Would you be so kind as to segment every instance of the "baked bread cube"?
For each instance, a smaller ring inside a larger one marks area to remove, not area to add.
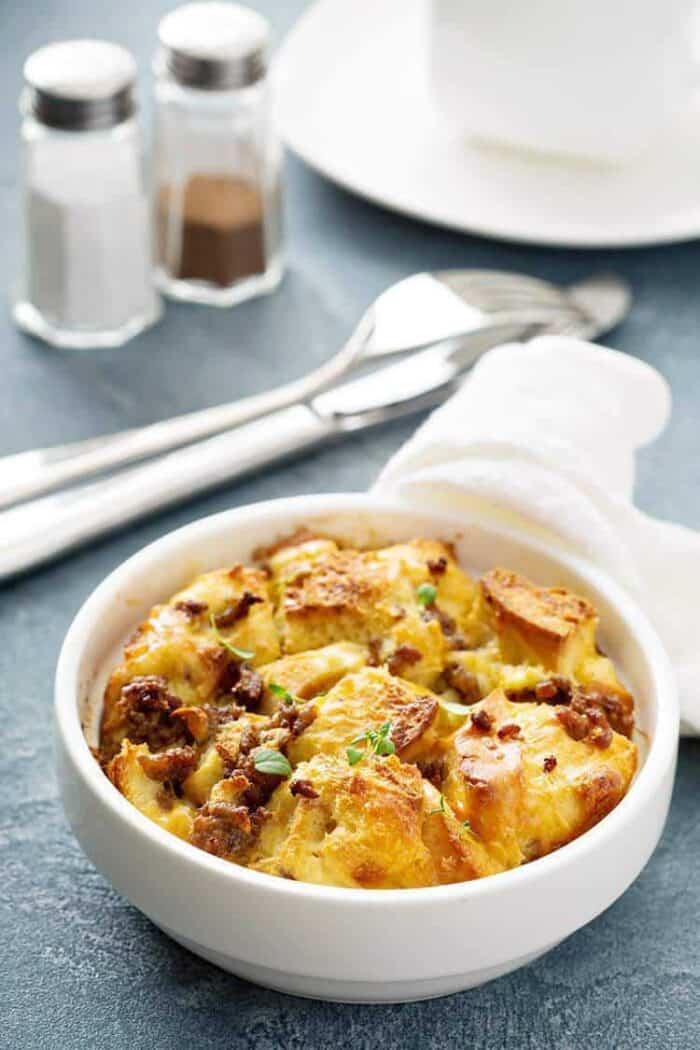
[[[498,690],[472,707],[469,720],[455,733],[444,753],[445,773],[442,790],[451,809],[460,821],[466,820],[495,863],[510,868],[542,856],[578,837],[608,814],[626,793],[636,769],[636,747],[629,739],[611,729],[604,716],[596,707],[509,701],[503,692]]]
[[[215,571],[200,576],[165,604],[156,606],[125,647],[123,660],[112,673],[105,692],[102,732],[102,747],[106,754],[115,753],[125,735],[138,742],[139,728],[154,721],[154,705],[162,710],[161,727],[165,731],[167,708],[207,704],[238,684],[238,699],[247,706],[253,681],[246,669],[241,677],[242,660],[226,646],[253,653],[243,666],[254,667],[278,658],[279,647],[266,576],[261,570],[236,565],[232,569]],[[141,736],[152,747],[160,746],[158,741]]]
[[[497,568],[487,573],[481,580],[481,589],[487,620],[498,637],[502,658],[509,663],[527,662],[541,665],[546,669],[564,675],[573,674],[584,658],[595,653],[595,636],[598,620],[595,610],[587,601],[562,588],[540,588],[521,575],[502,568]]]
[[[194,755],[190,748],[179,748],[160,755],[153,755],[145,743],[136,745],[125,739],[119,752],[106,767],[107,774],[117,789],[144,815],[168,831],[187,841],[191,835],[196,810],[186,801],[177,797],[173,786],[192,767]]]
[[[260,672],[266,687],[265,695],[258,710],[262,713],[272,714],[287,700],[273,687],[278,686],[293,697],[310,699],[329,690],[345,675],[359,670],[367,664],[369,653],[367,647],[351,642],[338,642],[322,648],[304,651],[283,657],[265,666]]]
[[[319,648],[344,640],[370,647],[371,661],[389,666],[397,675],[425,685],[433,684],[444,666],[446,654],[455,646],[473,604],[475,589],[473,582],[458,566],[450,546],[435,540],[417,540],[372,551],[341,549],[332,541],[308,540],[297,547],[286,547],[269,557],[273,591],[278,601],[277,621],[283,652],[290,653]]]
[[[599,700],[608,713],[613,727],[627,736],[631,734],[634,718],[634,700],[618,678],[613,663],[598,648],[596,640],[598,617],[592,606],[585,600],[562,588],[540,588],[518,574],[502,569],[494,569],[480,581],[480,598],[475,604],[469,631],[473,637],[479,636],[479,645],[450,655],[444,676],[444,683],[457,692],[464,703],[482,699],[495,689],[501,689],[511,698],[554,702],[566,699],[575,685],[582,685],[599,694]]]
[[[208,800],[215,785],[225,777],[227,765],[230,769],[237,765],[245,736],[255,734],[255,742],[270,723],[268,718],[254,714],[245,714],[217,726],[208,735],[205,745],[200,749],[196,766],[182,783],[183,795],[197,806],[203,805]]]
[[[345,756],[348,747],[367,731],[378,731],[382,726],[389,725],[387,733],[398,755],[406,761],[412,761],[431,750],[436,738],[436,718],[439,707],[437,698],[425,688],[397,678],[381,668],[368,668],[345,677],[328,693],[314,702],[315,719],[290,745],[288,753],[293,763],[306,761],[318,754]],[[358,740],[358,748],[364,745]]]
[[[344,758],[320,755],[298,766],[291,779],[277,787],[268,806],[270,817],[264,823],[249,863],[254,870],[322,885],[380,889],[425,886],[468,879],[491,872],[492,865],[484,850],[440,803],[439,793],[423,780],[416,767],[401,762],[396,756],[369,756],[352,768]]]

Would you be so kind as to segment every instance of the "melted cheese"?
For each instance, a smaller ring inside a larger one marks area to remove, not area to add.
[[[627,792],[636,767],[636,748],[628,738],[609,729],[578,733],[586,718],[556,706],[582,686],[590,690],[582,703],[600,703],[625,733],[631,723],[632,700],[596,643],[597,613],[587,601],[560,588],[541,588],[506,569],[494,569],[476,585],[456,562],[450,546],[434,540],[417,540],[368,551],[343,548],[335,541],[301,532],[264,553],[265,569],[237,567],[206,573],[153,612],[132,637],[107,686],[101,742],[106,771],[117,788],[147,817],[177,835],[227,859],[278,876],[337,886],[379,888],[428,886],[483,877],[535,859],[576,838],[608,813]],[[392,753],[376,753],[370,737],[385,726]],[[246,688],[235,692],[241,674],[247,675]],[[538,690],[546,681],[549,704]]]
[[[624,736],[613,732],[611,744],[603,749],[585,740],[573,740],[557,717],[558,708],[544,703],[509,702],[499,690],[475,706],[472,713],[483,712],[492,726],[486,732],[471,719],[453,735],[445,750],[447,773],[443,788],[447,802],[460,820],[466,819],[494,860],[508,868],[548,853],[586,831],[614,807],[626,793],[636,768],[636,746]]]
[[[439,707],[437,699],[429,690],[394,677],[383,669],[368,668],[355,674],[346,676],[324,697],[316,703],[316,717],[311,724],[290,747],[288,753],[294,763],[308,760],[316,754],[344,755],[351,742],[368,730],[378,730],[384,723],[392,723],[391,736],[398,754],[407,761],[415,760],[420,754],[427,753],[434,742],[435,735],[432,729]]]
[[[277,622],[283,649],[286,653],[294,653],[346,640],[363,645],[378,643],[379,657],[388,662],[400,647],[411,647],[417,655],[415,662],[404,661],[402,675],[410,680],[429,685],[435,682],[445,664],[449,643],[440,624],[427,613],[418,596],[420,585],[430,584],[436,588],[436,605],[455,622],[456,631],[466,624],[475,593],[474,583],[457,565],[449,548],[438,541],[421,540],[373,551],[341,550],[329,540],[323,544],[309,543],[279,552],[270,561],[273,588],[278,597]],[[431,565],[439,568],[431,572]]]
[[[231,569],[211,572],[197,578],[191,585],[174,595],[167,604],[156,606],[125,647],[123,660],[111,675],[104,698],[102,744],[109,742],[114,751],[127,731],[119,703],[122,688],[136,678],[154,676],[163,679],[169,692],[187,706],[204,705],[215,698],[232,654],[221,644],[221,638],[239,648],[252,650],[255,654],[251,662],[255,665],[268,663],[279,655],[279,644],[274,623],[274,609],[268,593],[266,576],[262,571],[237,565]],[[218,639],[210,621],[210,615],[220,616],[236,606],[246,592],[259,599],[240,620],[218,630]]]
[[[180,838],[188,839],[192,832],[195,810],[185,801],[179,800],[158,781],[148,777],[140,761],[141,757],[147,757],[151,754],[146,744],[134,745],[125,740],[119,753],[111,762],[107,770],[109,777],[122,794],[149,819]]]
[[[468,879],[493,870],[482,848],[461,828],[452,814],[440,810],[440,794],[423,780],[416,767],[401,762],[397,757],[369,758],[352,769],[343,759],[319,754],[296,768],[295,777],[310,785],[316,797],[295,796],[289,783],[279,786],[270,803],[271,819],[265,824],[250,865],[257,870],[310,882],[340,886],[381,889],[423,886]]]

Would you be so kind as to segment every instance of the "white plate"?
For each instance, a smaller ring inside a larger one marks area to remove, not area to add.
[[[700,113],[692,112],[642,159],[617,168],[553,159],[493,146],[477,146],[449,128],[434,110],[427,91],[425,10],[421,0],[380,0],[361,12],[354,0],[321,0],[302,17],[281,48],[276,63],[278,123],[286,143],[311,166],[344,187],[392,209],[454,229],[525,242],[585,247],[636,245],[678,241],[700,235]]]

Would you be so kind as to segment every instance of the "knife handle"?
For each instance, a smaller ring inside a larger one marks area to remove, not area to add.
[[[0,581],[24,572],[121,526],[228,481],[237,479],[261,467],[293,455],[332,437],[340,429],[333,420],[322,417],[305,405],[296,405],[214,437],[103,479],[37,499],[0,513]]]

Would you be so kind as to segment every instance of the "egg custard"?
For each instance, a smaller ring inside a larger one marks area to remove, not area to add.
[[[471,880],[513,868],[562,847],[601,820],[625,795],[636,769],[633,699],[596,643],[597,613],[585,599],[560,588],[541,588],[516,573],[497,567],[476,582],[459,566],[450,544],[424,538],[371,550],[350,549],[333,540],[302,531],[259,554],[256,566],[237,565],[201,575],[164,605],[156,606],[128,643],[106,689],[98,758],[111,781],[145,816],[202,850],[256,871],[317,884],[357,888],[409,888]]]

